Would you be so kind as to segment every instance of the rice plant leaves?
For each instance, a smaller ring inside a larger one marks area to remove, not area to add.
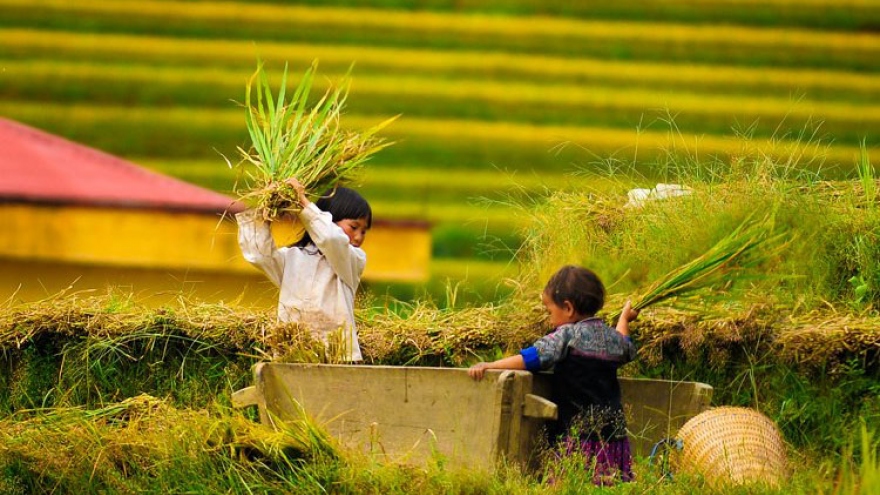
[[[243,199],[253,199],[266,218],[275,216],[283,211],[296,211],[298,207],[296,199],[285,181],[295,176],[313,196],[349,178],[372,155],[391,144],[375,136],[397,118],[389,119],[360,133],[342,128],[340,121],[350,90],[350,69],[338,83],[331,86],[316,103],[310,106],[308,101],[317,65],[316,60],[305,72],[290,100],[286,102],[287,94],[288,68],[286,64],[282,79],[282,87],[274,98],[262,61],[246,84],[246,116],[245,121],[252,144],[251,150],[238,149],[242,156],[241,164],[253,166],[255,170],[250,190],[241,195]]]
[[[691,296],[700,291],[716,289],[728,285],[749,268],[756,266],[777,254],[784,246],[785,233],[779,232],[775,233],[774,211],[755,222],[753,213],[726,236],[720,240],[702,255],[676,268],[650,286],[634,300],[633,308],[639,310],[677,298]],[[614,322],[619,316],[618,312],[614,317]]]

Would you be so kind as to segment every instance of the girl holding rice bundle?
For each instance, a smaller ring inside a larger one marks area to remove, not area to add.
[[[343,345],[341,359],[348,361],[362,361],[355,323],[354,312],[355,293],[366,265],[366,255],[361,246],[372,222],[372,211],[367,201],[357,191],[337,186],[332,192],[313,203],[307,198],[305,189],[296,178],[285,181],[294,189],[301,210],[296,213],[305,230],[303,238],[292,246],[276,248],[269,224],[256,210],[251,209],[236,215],[239,228],[239,244],[245,259],[262,270],[279,289],[278,317],[281,322],[299,322],[308,327],[314,336],[328,345],[331,335],[338,332]]]
[[[635,358],[636,349],[629,335],[629,322],[637,318],[638,313],[627,300],[615,328],[608,327],[596,314],[604,305],[605,289],[599,278],[589,269],[566,265],[550,278],[542,294],[542,301],[548,312],[553,331],[519,353],[493,362],[476,363],[469,370],[469,376],[480,381],[486,369],[507,369],[536,371],[554,368],[552,379],[552,400],[558,405],[558,419],[550,424],[548,433],[557,453],[568,456],[581,456],[586,468],[593,469],[593,484],[602,485],[633,479],[631,453],[617,372],[619,367]]]

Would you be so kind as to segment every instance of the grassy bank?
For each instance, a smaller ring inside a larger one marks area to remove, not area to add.
[[[732,490],[737,493],[872,493],[878,486],[880,403],[880,305],[880,244],[875,235],[880,217],[877,182],[866,153],[856,165],[859,175],[848,181],[829,181],[807,172],[794,161],[775,161],[760,153],[733,162],[696,159],[677,163],[672,179],[689,187],[690,194],[624,207],[629,176],[605,174],[602,189],[556,192],[519,204],[524,242],[504,297],[492,304],[455,304],[459,294],[473,289],[466,283],[447,286],[445,301],[420,296],[408,303],[366,287],[355,310],[366,363],[387,365],[458,366],[514,352],[546,332],[546,323],[537,297],[548,275],[565,262],[593,267],[605,281],[610,295],[603,316],[613,313],[625,298],[637,295],[674,268],[699,255],[759,211],[776,245],[763,244],[764,255],[709,289],[644,310],[632,327],[640,359],[621,370],[624,375],[705,382],[714,387],[713,404],[752,407],[772,419],[784,435],[794,474],[780,487],[751,486]],[[495,475],[447,468],[442,457],[419,467],[384,463],[335,444],[318,425],[304,420],[274,433],[257,426],[251,413],[229,409],[231,392],[250,384],[250,365],[270,357],[295,362],[322,362],[322,348],[299,330],[277,324],[271,312],[185,301],[173,307],[147,309],[122,292],[105,295],[68,294],[29,304],[6,304],[0,314],[1,411],[0,486],[12,493],[142,492],[321,493],[581,493],[591,486],[574,469],[550,488],[542,475],[505,468]],[[637,461],[638,482],[611,488],[610,493],[679,493],[714,492],[705,480],[688,476],[665,477],[662,469],[643,458]]]

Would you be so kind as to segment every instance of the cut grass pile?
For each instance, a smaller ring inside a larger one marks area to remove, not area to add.
[[[650,307],[643,317],[645,354],[668,348],[668,343],[690,355],[714,352],[711,346],[694,353],[687,349],[701,335],[725,336],[728,329],[747,328],[767,345],[779,346],[780,358],[809,367],[844,364],[851,359],[862,359],[866,370],[876,366],[877,333],[871,331],[880,301],[880,265],[870,261],[879,257],[880,245],[871,234],[880,221],[875,178],[863,147],[860,180],[829,182],[801,170],[797,155],[779,162],[757,150],[732,162],[678,162],[674,180],[690,185],[690,194],[625,207],[626,185],[606,176],[601,190],[560,192],[535,198],[513,212],[525,224],[525,241],[518,255],[519,269],[510,272],[509,295],[496,304],[465,308],[455,303],[458,287],[447,288],[445,307],[428,300],[409,304],[378,299],[374,293],[358,304],[357,316],[366,359],[377,364],[463,364],[485,352],[512,351],[530,343],[544,331],[538,297],[548,277],[561,265],[573,263],[593,268],[606,283],[609,295],[605,316],[617,312],[623,299],[640,294],[641,307],[666,302],[674,313],[657,312],[659,323],[653,321]],[[148,341],[151,334],[178,334],[183,342],[207,342],[228,352],[260,356],[285,353],[311,344],[295,337],[288,349],[276,347],[299,331],[276,326],[271,317],[224,306],[185,304],[176,309],[126,311],[128,302],[84,302],[73,296],[22,307],[11,307],[0,317],[0,346],[11,352],[51,336],[116,340],[133,332]],[[734,331],[723,348],[734,346],[742,333]],[[756,209],[773,215],[755,217]],[[808,341],[821,344],[807,350]]]
[[[9,362],[19,362],[31,346],[40,345],[56,350],[72,362],[89,363],[96,370],[102,362],[139,361],[143,354],[183,349],[183,355],[211,352],[217,355],[240,355],[252,360],[267,359],[274,355],[283,360],[301,362],[320,362],[325,359],[320,345],[295,326],[277,323],[271,314],[233,309],[218,305],[185,304],[179,308],[146,308],[131,302],[120,308],[113,296],[88,297],[64,296],[41,302],[8,306],[0,315],[0,348]],[[877,372],[880,335],[875,329],[880,320],[874,315],[843,314],[818,310],[790,317],[780,317],[787,309],[773,304],[714,303],[697,312],[658,307],[643,313],[633,331],[639,343],[640,358],[648,363],[659,363],[666,357],[679,355],[695,363],[710,355],[708,364],[723,366],[731,354],[757,348],[772,349],[779,360],[807,370],[823,369],[829,371],[858,362],[871,372]],[[363,300],[356,312],[363,353],[368,364],[461,366],[491,356],[514,352],[529,345],[548,330],[539,298],[514,294],[508,303],[445,310],[429,302],[408,303],[387,301],[384,306],[374,306]],[[606,309],[611,310],[625,295],[615,293]]]

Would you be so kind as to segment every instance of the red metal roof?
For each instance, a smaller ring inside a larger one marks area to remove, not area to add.
[[[235,212],[242,208],[230,197],[144,168],[109,154],[7,119],[0,118],[0,202],[27,202],[160,209],[183,211]]]

